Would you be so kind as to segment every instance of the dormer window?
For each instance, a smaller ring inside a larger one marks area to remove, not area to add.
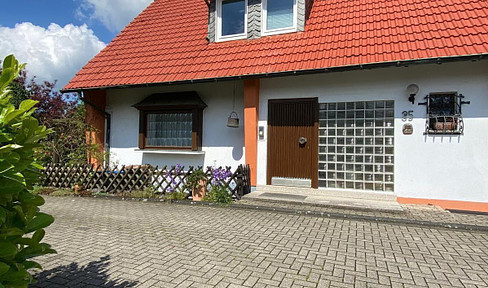
[[[263,6],[263,24],[262,35],[270,35],[279,34],[297,31],[297,9],[296,0],[263,0],[262,4]]]
[[[217,41],[225,41],[230,40],[243,39],[247,37],[247,0],[217,0],[217,22],[216,20]]]

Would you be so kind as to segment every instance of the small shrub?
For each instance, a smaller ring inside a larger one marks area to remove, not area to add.
[[[39,141],[46,138],[52,131],[40,126],[38,120],[32,116],[35,111],[36,101],[28,100],[22,101],[17,109],[12,103],[12,94],[8,87],[25,65],[20,65],[13,55],[5,57],[0,78],[0,216],[0,287],[28,287],[28,285],[36,282],[29,271],[33,268],[42,269],[40,265],[31,260],[38,256],[51,253],[56,253],[49,244],[41,242],[45,234],[44,228],[48,227],[54,220],[53,216],[40,212],[40,208],[45,202],[41,196],[30,193],[34,184],[38,183],[40,174],[38,169],[42,169],[34,156],[34,150],[40,147]]]
[[[203,201],[207,201],[222,204],[229,204],[233,201],[232,197],[228,192],[226,186],[221,186],[214,185],[211,189],[206,195]]]
[[[212,168],[212,174],[213,178],[211,182],[211,188],[203,200],[216,203],[223,204],[229,204],[233,201],[232,197],[229,193],[227,188],[228,188],[225,181],[233,174],[231,172],[225,169],[221,168]]]
[[[191,193],[192,189],[195,189],[199,187],[199,182],[203,180],[206,180],[206,176],[203,170],[204,169],[199,168],[191,172],[191,173],[186,179],[186,183],[185,188],[189,190]]]

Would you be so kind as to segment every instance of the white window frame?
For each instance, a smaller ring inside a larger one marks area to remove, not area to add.
[[[248,0],[244,0],[245,4],[245,12],[244,19],[245,17],[244,26],[244,33],[229,35],[222,36],[222,2],[226,0],[217,0],[216,3],[216,42],[230,41],[232,40],[245,39],[247,38],[248,14]]]
[[[294,0],[293,13],[294,14],[293,21],[293,26],[289,27],[268,30],[267,27],[267,4],[268,0],[262,0],[262,23],[261,27],[262,35],[265,36],[280,34],[290,33],[298,31],[297,30],[298,15],[297,10],[297,0]]]

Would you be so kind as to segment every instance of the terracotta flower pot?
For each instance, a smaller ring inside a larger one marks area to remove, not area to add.
[[[205,196],[206,192],[207,181],[205,180],[199,180],[198,182],[198,186],[193,188],[192,189],[192,200],[195,201],[202,201]]]
[[[440,131],[447,130],[454,130],[454,123],[452,122],[436,122],[435,124],[436,130]]]
[[[78,192],[82,189],[81,185],[77,184],[75,184],[73,188],[74,192],[74,194],[78,194]]]

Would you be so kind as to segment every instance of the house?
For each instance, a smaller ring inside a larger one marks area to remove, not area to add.
[[[245,163],[250,165],[252,185],[296,185],[328,190],[368,191],[380,194],[393,194],[402,203],[433,203],[445,208],[488,211],[488,31],[488,4],[482,0],[372,0],[356,1],[334,0],[155,0],[69,82],[63,90],[81,92],[87,105],[87,120],[99,129],[89,136],[111,153],[111,163],[126,164],[235,166]]]

